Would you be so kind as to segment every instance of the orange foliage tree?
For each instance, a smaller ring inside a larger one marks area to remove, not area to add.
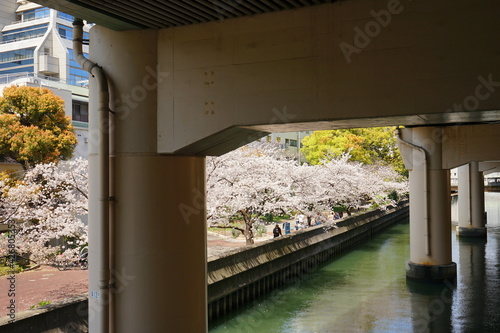
[[[50,89],[20,86],[22,87],[12,86],[4,89],[3,95],[0,99],[0,154],[14,159],[21,164],[25,170],[39,163],[56,162],[60,160],[66,160],[71,158],[77,141],[73,126],[69,117],[64,114],[64,101],[59,97],[53,94]]]

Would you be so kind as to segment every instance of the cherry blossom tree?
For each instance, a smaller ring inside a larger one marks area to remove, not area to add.
[[[220,157],[212,157],[207,159],[207,219],[210,226],[229,227],[238,230],[244,235],[247,244],[254,244],[254,225],[264,215],[269,213],[273,214],[284,213],[292,207],[296,199],[292,190],[293,179],[283,176],[295,166],[295,162],[279,158],[276,150],[268,146],[255,144],[235,150]],[[244,228],[229,225],[230,221],[236,217],[244,221]]]
[[[398,198],[408,191],[408,185],[405,179],[387,165],[372,164],[368,165],[357,162],[349,161],[350,157],[347,153],[338,158],[334,158],[323,164],[314,166],[315,174],[320,175],[321,179],[317,189],[321,192],[318,202],[321,202],[331,209],[336,206],[341,205],[347,207],[347,213],[350,214],[350,207],[357,207],[370,203],[374,206],[378,207],[382,207],[396,204],[395,200],[390,198],[389,194],[395,193]]]
[[[254,226],[261,216],[268,213],[274,214],[300,212],[310,215],[320,212],[330,211],[337,206],[355,207],[368,203],[381,207],[395,204],[394,199],[390,199],[389,193],[396,193],[396,197],[407,191],[407,184],[390,166],[373,164],[369,165],[349,161],[350,156],[346,154],[314,166],[305,164],[301,165],[287,158],[272,146],[254,143],[219,157],[211,157],[207,159],[207,218],[209,226],[233,228],[244,234],[247,244],[253,244]],[[237,218],[244,222],[243,229],[229,222]]]
[[[28,170],[22,179],[17,181],[3,179],[0,183],[2,198],[1,218],[3,223],[14,223],[17,230],[15,240],[16,252],[37,262],[43,262],[63,251],[68,255],[75,253],[87,243],[87,227],[82,220],[87,213],[88,199],[88,162],[80,158],[75,160],[56,163],[39,164]],[[7,249],[6,236],[2,235],[0,239],[0,248],[3,252]]]

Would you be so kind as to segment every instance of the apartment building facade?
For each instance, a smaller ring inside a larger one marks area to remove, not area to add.
[[[73,17],[63,13],[29,1],[21,0],[3,0],[0,4],[0,95],[4,87],[12,85],[22,85],[48,88],[64,100],[66,114],[71,117],[78,140],[74,156],[87,158],[88,134],[88,73],[82,69],[73,58],[72,39],[72,25]],[[88,30],[91,25],[87,24],[84,28],[84,38],[88,38]],[[84,52],[88,52],[88,47],[84,45]]]

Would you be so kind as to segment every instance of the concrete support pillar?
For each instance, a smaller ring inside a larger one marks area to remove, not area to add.
[[[456,229],[457,235],[463,237],[486,237],[485,217],[484,190],[484,180],[483,173],[479,171],[479,162],[472,162],[458,168],[458,205],[459,223]]]
[[[203,157],[160,156],[156,155],[142,156],[125,155],[117,157],[116,166],[117,195],[116,210],[117,223],[115,235],[116,239],[115,270],[122,278],[117,280],[115,300],[115,318],[116,332],[164,332],[166,327],[185,332],[206,332],[206,232],[204,195],[205,191],[205,163]]]
[[[111,108],[114,112],[114,152],[111,158],[111,181],[114,185],[113,198],[110,210],[114,224],[110,232],[112,238],[111,275],[113,284],[109,292],[100,288],[98,282],[101,257],[97,188],[98,158],[97,143],[102,132],[98,130],[95,99],[91,99],[91,147],[89,155],[91,173],[90,182],[89,237],[90,241],[89,300],[89,328],[91,333],[113,332],[118,333],[157,332],[207,332],[205,184],[205,157],[198,157],[161,155],[157,153],[157,97],[156,86],[160,80],[167,80],[168,72],[158,78],[157,55],[150,45],[156,45],[157,33],[153,30],[117,32],[97,27],[91,33],[91,59],[103,67],[111,82]],[[91,83],[91,95],[97,96],[96,86]]]
[[[452,262],[451,249],[451,221],[449,171],[442,168],[442,129],[437,127],[420,127],[402,129],[399,145],[403,153],[406,166],[410,171],[410,259],[407,263],[406,271],[409,279],[432,281],[436,281],[456,278],[456,264]]]

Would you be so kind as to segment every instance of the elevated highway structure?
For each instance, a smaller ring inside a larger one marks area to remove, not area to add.
[[[308,0],[240,1],[36,0],[43,4],[96,23],[90,34],[90,60],[98,65],[106,75],[106,80],[91,79],[90,160],[91,171],[90,226],[91,255],[90,268],[90,332],[163,332],[164,327],[186,332],[206,332],[206,270],[205,155],[219,155],[271,132],[278,132],[394,125],[406,127],[399,132],[405,163],[410,170],[411,196],[411,257],[407,266],[407,277],[417,279],[454,279],[457,269],[451,257],[449,194],[449,169],[473,162],[499,160],[500,106],[500,44],[498,40],[500,3],[493,0],[475,2],[464,0],[350,0],[342,1]],[[110,127],[107,118],[106,93],[103,82],[109,86]]]

